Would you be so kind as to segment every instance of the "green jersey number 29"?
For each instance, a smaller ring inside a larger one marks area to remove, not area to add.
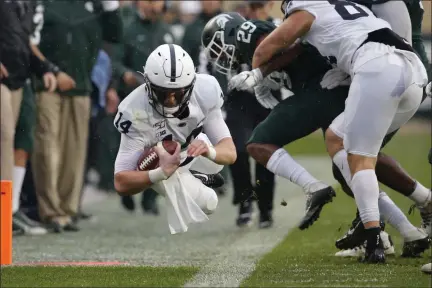
[[[246,43],[250,43],[251,41],[252,34],[256,29],[257,27],[252,23],[248,21],[246,22],[245,22],[240,26],[240,30],[237,33],[237,41],[240,41]]]

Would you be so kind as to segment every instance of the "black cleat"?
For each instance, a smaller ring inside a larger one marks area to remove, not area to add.
[[[212,174],[207,174],[192,170],[190,170],[193,176],[200,180],[204,185],[210,188],[214,189],[222,187],[225,183],[225,181],[223,177],[220,173]]]
[[[410,258],[417,258],[422,256],[420,254],[426,250],[430,248],[431,240],[428,236],[424,238],[408,242],[404,242],[403,249],[403,253],[402,251],[401,257]]]
[[[46,223],[45,228],[49,231],[55,233],[62,233],[63,231],[63,226],[56,220],[50,220]]]
[[[273,226],[273,220],[271,210],[270,212],[260,213],[259,226],[260,229],[264,229],[269,228]]]
[[[239,206],[239,215],[236,221],[237,226],[241,227],[250,226],[252,222],[252,202],[248,200],[245,201],[240,203]]]
[[[357,212],[356,218],[352,222],[350,229],[340,238],[336,240],[335,247],[341,250],[353,249],[356,247],[363,245],[366,239],[365,230],[363,223],[361,221],[359,214]],[[380,221],[381,230],[384,231],[385,225],[384,221]]]
[[[77,224],[73,221],[72,221],[68,223],[63,227],[64,232],[65,231],[68,232],[78,232],[80,229]]]
[[[299,226],[301,230],[307,229],[310,226],[319,218],[321,211],[324,205],[330,202],[332,202],[332,198],[336,196],[334,189],[330,185],[329,187],[322,189],[308,195],[308,198],[306,202],[306,212]]]
[[[362,259],[361,257],[359,262],[372,264],[385,263],[385,257],[384,248],[382,240],[380,236],[381,228],[373,228],[365,230],[366,240],[365,256]]]
[[[15,223],[13,221],[12,226],[13,236],[15,236],[24,235],[25,233],[24,229]]]
[[[141,202],[141,204],[144,214],[148,214],[157,216],[160,212],[159,211],[157,200],[157,192],[153,190],[148,190],[144,192]]]
[[[84,220],[91,220],[93,219],[93,215],[80,211],[76,214],[76,215],[72,217],[72,220],[76,225],[79,221]]]
[[[135,210],[135,204],[134,200],[132,196],[121,196],[121,203],[122,205],[127,211],[132,212]]]

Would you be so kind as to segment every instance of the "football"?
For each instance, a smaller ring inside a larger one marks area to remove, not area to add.
[[[156,169],[159,165],[159,161],[158,156],[153,146],[152,148],[146,149],[144,150],[139,159],[137,165],[137,170],[142,171],[146,171]],[[165,150],[170,154],[174,154],[175,151],[177,146],[177,142],[173,141],[165,140],[166,141],[162,141],[162,145]]]

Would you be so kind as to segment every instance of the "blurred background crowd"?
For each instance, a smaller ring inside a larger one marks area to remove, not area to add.
[[[1,2],[0,21],[1,80],[2,180],[13,180],[13,227],[15,235],[28,234],[32,235],[45,234],[50,232],[79,231],[79,221],[93,218],[81,209],[83,193],[89,185],[107,193],[114,193],[113,168],[121,136],[116,130],[113,123],[118,104],[134,89],[143,83],[141,72],[148,56],[157,46],[167,43],[179,44],[191,55],[198,72],[215,75],[224,90],[227,83],[226,76],[217,73],[207,60],[201,45],[201,32],[207,21],[223,11],[236,11],[246,18],[276,21],[281,16],[280,1],[143,1],[19,1]],[[264,117],[258,108],[244,108],[241,101],[237,101],[227,108],[227,123],[233,123],[230,128],[237,146],[242,148],[241,142],[246,141],[254,127]],[[251,179],[248,154],[244,151],[238,151],[239,158],[236,164],[223,170],[225,179],[232,179],[234,190],[233,204],[250,203],[246,201],[257,190]],[[157,193],[149,189],[140,195],[140,203],[136,203],[132,197],[118,197],[122,207],[130,211],[141,209],[147,215],[159,215]],[[273,190],[274,182],[273,176],[264,167],[256,167],[256,180],[261,177],[262,189]],[[271,225],[271,202],[268,207],[258,207],[270,213],[265,220]],[[242,225],[241,213],[248,207],[240,207],[237,225]],[[220,196],[225,195],[226,187],[217,191]]]

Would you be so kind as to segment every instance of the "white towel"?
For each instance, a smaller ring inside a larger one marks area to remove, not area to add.
[[[157,192],[165,196],[168,223],[171,234],[174,234],[187,232],[189,223],[201,223],[209,220],[209,219],[197,202],[205,208],[207,203],[201,203],[203,199],[208,199],[204,195],[210,191],[215,192],[209,188],[204,186],[201,181],[196,178],[190,173],[189,169],[195,170],[207,174],[215,174],[222,170],[223,166],[219,165],[204,157],[200,156],[189,163],[189,164],[179,168],[173,175],[166,180],[156,183],[153,187]],[[196,138],[202,140],[211,145],[206,135],[202,133]],[[186,150],[181,153],[185,154]],[[187,157],[184,154],[183,158]]]
[[[165,196],[168,223],[171,234],[183,233],[188,230],[188,225],[192,223],[200,223],[210,220],[207,216],[195,202],[189,194],[187,189],[190,188],[188,183],[183,183],[181,175],[177,170],[170,178],[155,185],[154,189]]]

